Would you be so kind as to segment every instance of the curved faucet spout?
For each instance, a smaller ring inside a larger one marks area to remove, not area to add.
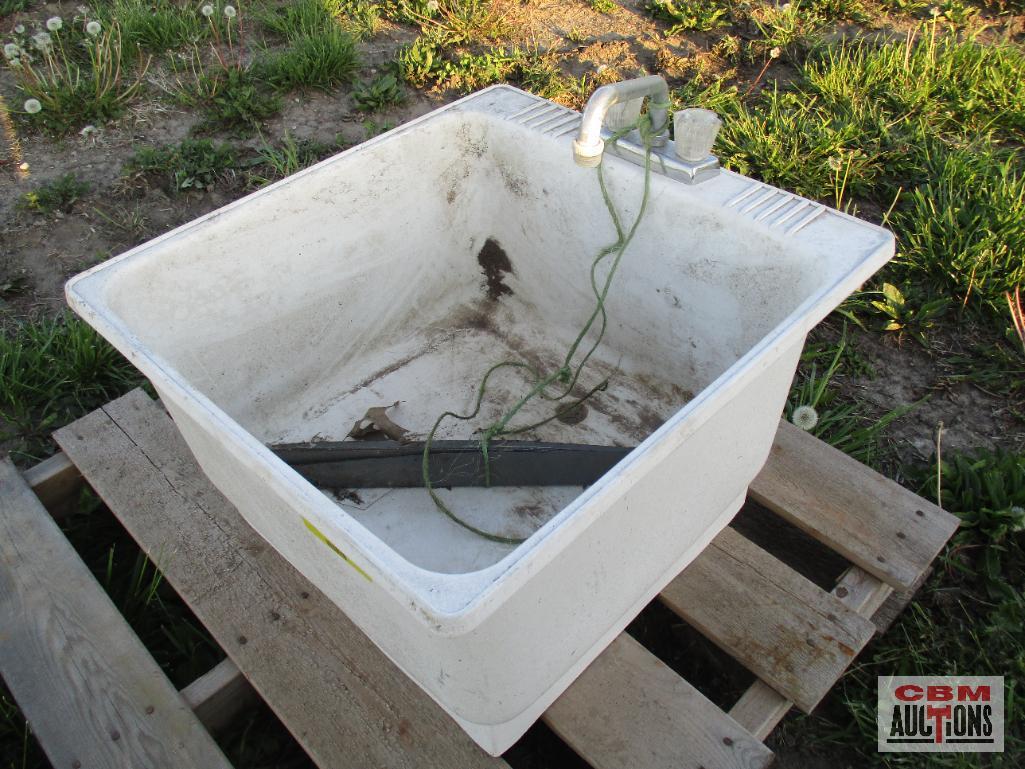
[[[573,144],[574,158],[579,165],[593,167],[599,165],[605,148],[601,134],[607,112],[615,105],[649,96],[649,111],[653,127],[662,127],[653,139],[653,146],[663,146],[668,140],[668,119],[669,91],[666,81],[661,76],[652,75],[603,86],[595,91],[586,105],[577,137]]]

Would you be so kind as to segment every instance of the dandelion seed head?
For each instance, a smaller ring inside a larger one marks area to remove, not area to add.
[[[47,29],[53,32],[59,31],[63,25],[62,17],[56,16],[50,18],[46,21],[46,25]]]
[[[780,6],[779,10],[783,13],[786,13],[790,11],[791,7],[791,3],[786,3],[781,6]]]
[[[87,138],[98,131],[95,125],[89,124],[82,128],[79,132],[81,136]]]
[[[42,106],[39,100],[34,98],[30,98],[23,103],[24,111],[29,114],[35,114],[41,111]]]
[[[803,405],[796,408],[792,415],[792,420],[793,424],[806,431],[810,431],[818,424],[819,416],[817,412],[812,406]]]
[[[781,47],[773,47],[770,51],[770,58],[775,59],[780,57],[782,53]]]
[[[842,161],[840,157],[836,156],[831,156],[828,160],[828,164],[830,168],[834,171],[838,171],[842,166]]]
[[[14,28],[14,32],[19,35],[21,35],[25,33],[25,28],[23,24],[17,24]]]
[[[930,8],[930,12],[931,16],[935,17],[939,16],[941,12],[939,8],[936,6],[934,6]]]
[[[230,5],[226,5],[223,10],[225,17],[229,19],[235,18],[237,14],[235,7]]]
[[[94,21],[89,21],[86,25],[86,31],[89,35],[94,37],[98,35],[101,31],[101,25],[99,21],[92,20]]]
[[[4,54],[6,58],[11,59],[18,57],[20,53],[20,47],[15,43],[6,43],[4,46]]]
[[[45,53],[51,49],[52,45],[52,38],[48,32],[40,32],[32,37],[33,43],[38,50]]]
[[[201,13],[206,17],[210,17],[214,14],[214,9],[212,5],[206,4],[201,7]]]
[[[427,10],[432,13],[436,12],[440,9],[440,5],[439,0],[430,0],[426,5]]]
[[[75,10],[82,16],[86,16],[89,12],[89,8],[84,5],[78,5]]]

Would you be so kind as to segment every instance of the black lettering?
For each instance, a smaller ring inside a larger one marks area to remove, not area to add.
[[[890,733],[890,737],[901,737],[906,736],[901,715],[901,706],[898,705],[893,707],[893,713],[891,722]]]

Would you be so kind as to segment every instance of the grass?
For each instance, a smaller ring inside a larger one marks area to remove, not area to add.
[[[141,384],[141,376],[120,354],[83,322],[71,316],[21,322],[0,336],[0,434],[14,457],[23,460],[40,459],[53,452],[48,433]]]
[[[72,172],[42,185],[31,191],[24,194],[20,203],[24,209],[40,214],[48,215],[58,212],[69,213],[76,202],[90,190],[89,184],[78,179]]]
[[[209,139],[187,139],[177,145],[167,145],[160,147],[144,147],[137,149],[126,169],[128,173],[161,180],[169,191],[178,193],[191,190],[207,190],[232,177],[239,166],[238,154],[231,145],[224,143],[219,144]]]
[[[200,13],[198,5],[176,3],[171,0],[115,0],[108,5],[100,6],[101,18],[106,25],[117,23],[120,27],[125,45],[137,49],[158,53],[175,50],[195,43],[209,35],[209,26]]]
[[[350,34],[338,27],[331,27],[315,32],[299,35],[290,39],[287,47],[281,51],[263,56],[257,61],[256,68],[258,78],[282,92],[297,89],[327,89],[340,84],[352,81],[358,69],[359,63],[354,40]]]
[[[954,0],[931,3],[909,0],[802,0],[785,4],[684,0],[651,0],[646,7],[667,34],[684,36],[688,44],[665,41],[676,103],[712,107],[726,119],[716,150],[728,167],[889,226],[899,236],[898,258],[843,308],[848,319],[935,358],[938,388],[971,384],[1003,398],[1001,411],[1025,423],[1025,345],[1014,330],[1005,295],[1025,283],[1025,191],[1021,145],[1025,129],[1025,53],[997,13],[1024,13],[1022,0],[998,0],[986,6]],[[62,136],[118,117],[145,88],[146,53],[159,54],[180,80],[180,99],[198,116],[200,133],[261,133],[253,151],[194,136],[176,145],[139,149],[129,171],[176,192],[265,185],[317,161],[332,149],[288,135],[264,139],[268,120],[304,89],[334,89],[354,106],[368,138],[395,123],[370,113],[397,103],[408,86],[464,93],[503,80],[580,108],[602,77],[573,59],[576,48],[593,42],[587,29],[566,31],[567,49],[521,50],[506,39],[517,17],[499,0],[304,0],[246,5],[234,23],[224,18],[222,2],[209,20],[178,0],[109,0],[97,6],[104,33],[95,39],[67,17],[49,56],[38,50],[30,73],[13,70],[15,125]],[[874,753],[875,675],[956,671],[1009,676],[1014,696],[1008,700],[1009,749],[1021,754],[1024,740],[1021,681],[1025,675],[1021,515],[1024,461],[1020,454],[980,451],[942,457],[942,502],[965,522],[926,587],[890,632],[864,653],[823,711],[788,724],[782,739],[860,753],[863,765],[954,767],[977,765],[965,758],[881,757]],[[49,431],[139,383],[136,371],[78,320],[6,322],[0,350],[0,421],[6,444],[22,464],[50,453]],[[838,341],[808,345],[784,413],[815,408],[814,434],[872,466],[892,471],[935,498],[935,464],[918,465],[890,444],[908,405],[879,410],[848,396],[843,375],[871,373],[855,346],[841,335]],[[123,533],[77,515],[68,533],[174,680],[182,683],[214,661],[218,652]],[[244,724],[224,743],[236,766],[283,766],[301,758],[281,758],[265,713]],[[373,36],[384,19],[411,29],[416,38],[399,53],[395,74],[362,71],[355,41]],[[30,192],[23,206],[41,214],[79,215],[87,189],[71,174]],[[0,745],[16,766],[43,760],[18,713],[0,691]],[[906,40],[873,33],[883,10],[896,14],[894,28],[913,28]],[[0,281],[0,296],[15,299],[28,293],[23,277]],[[140,231],[145,222],[114,212],[106,219],[111,226]],[[825,40],[839,23],[856,25],[867,34]],[[621,15],[614,0],[588,0],[593,13]],[[26,10],[27,0],[0,0],[0,16]],[[28,115],[21,107],[35,97],[43,109]],[[946,350],[951,333],[958,337],[957,355]],[[32,23],[19,41],[31,50]]]
[[[745,102],[737,91],[677,92],[678,100],[708,104],[725,113],[727,119],[717,148],[730,167],[841,208],[893,211],[887,222],[900,239],[901,255],[885,274],[894,284],[912,281],[924,286],[926,293],[947,292],[964,308],[994,315],[1004,312],[1004,293],[1025,282],[1023,223],[1025,192],[1021,158],[1013,146],[1025,120],[1025,56],[1018,48],[1004,44],[987,45],[937,36],[935,23],[928,23],[917,36],[892,44],[847,43],[819,49],[798,65],[796,78],[788,88],[768,88]]]

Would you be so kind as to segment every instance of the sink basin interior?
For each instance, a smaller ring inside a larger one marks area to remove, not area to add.
[[[369,407],[393,404],[392,419],[422,437],[442,410],[467,411],[483,373],[499,360],[522,360],[549,370],[557,366],[595,305],[588,275],[591,260],[616,237],[593,171],[574,166],[567,141],[552,139],[495,117],[455,109],[384,137],[358,154],[341,155],[139,250],[104,278],[106,301],[125,327],[261,442],[341,440]],[[609,329],[577,388],[580,393],[608,377],[609,387],[589,401],[585,419],[573,425],[558,421],[516,438],[634,446],[717,378],[846,265],[813,258],[790,240],[749,222],[723,221],[722,207],[703,198],[702,191],[653,175],[648,209],[608,297]],[[438,512],[423,490],[359,490],[340,498],[340,514],[351,514],[409,562],[432,571],[461,574],[494,564],[512,549],[466,532]],[[527,536],[578,496],[580,488],[460,489],[446,492],[458,514],[483,529],[507,536]],[[469,438],[525,392],[527,379],[508,371],[496,377],[480,419],[470,423],[448,421],[438,438]],[[626,226],[635,218],[643,188],[643,169],[613,157],[605,161],[609,188]],[[524,409],[516,424],[550,416],[552,403],[538,399]]]

